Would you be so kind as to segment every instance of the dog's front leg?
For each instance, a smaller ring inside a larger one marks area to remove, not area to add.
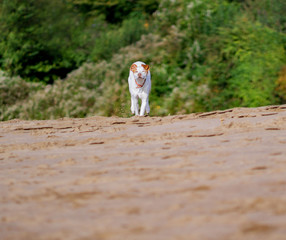
[[[147,104],[148,104],[147,101],[148,101],[147,98],[142,98],[142,100],[140,112],[140,116],[144,116]]]
[[[134,115],[134,112],[137,117],[139,114],[138,98],[139,97],[133,96],[132,96],[131,99],[131,110]]]
[[[130,108],[133,115],[135,113],[135,109],[134,104],[133,96],[131,96],[131,108]]]

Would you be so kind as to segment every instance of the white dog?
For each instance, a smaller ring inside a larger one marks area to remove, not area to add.
[[[131,112],[137,116],[138,114],[139,116],[139,111],[138,98],[142,99],[141,100],[140,116],[144,116],[145,112],[145,110],[148,115],[150,111],[149,102],[149,95],[151,88],[151,78],[150,67],[146,64],[140,61],[137,61],[131,65],[130,70],[128,81],[129,85],[129,89],[131,96]]]

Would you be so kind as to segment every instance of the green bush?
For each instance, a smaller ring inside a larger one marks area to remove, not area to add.
[[[21,105],[23,100],[24,101],[32,95],[44,88],[43,84],[37,83],[33,83],[27,82],[22,79],[19,77],[14,77],[12,78],[5,75],[5,73],[0,70],[0,120],[8,120],[12,118],[17,118],[20,111],[15,109],[16,113],[10,114],[11,109],[14,109],[17,104]]]
[[[285,13],[286,9],[286,2],[283,0],[246,0],[244,5],[244,9],[248,12],[248,16],[252,18],[252,20],[257,21],[263,24],[280,32],[286,32],[286,17]]]
[[[242,106],[247,107],[254,107],[277,103],[275,91],[277,75],[286,59],[285,56],[285,50],[283,46],[283,35],[269,28],[264,26],[257,22],[255,23],[251,22],[245,15],[238,18],[231,28],[224,28],[220,29],[219,36],[216,45],[218,55],[212,58],[209,63],[215,71],[212,72],[211,83],[210,85],[214,93],[209,96],[213,101],[209,103],[212,108],[225,108]],[[214,45],[209,46],[214,48]]]
[[[11,76],[19,75],[26,80],[35,81],[42,81],[48,83],[52,83],[55,79],[65,77],[68,72],[77,67],[85,61],[89,52],[86,45],[90,42],[86,31],[82,30],[83,26],[79,17],[68,7],[64,1],[50,0],[10,0],[1,2],[0,29],[0,50],[1,54],[0,67]]]
[[[94,62],[105,59],[106,60],[111,59],[112,55],[118,52],[120,48],[127,46],[134,43],[140,39],[142,35],[148,33],[148,25],[143,18],[130,18],[123,21],[122,26],[118,28],[118,26],[113,27],[111,30],[105,31],[95,40],[94,47],[90,57]]]
[[[286,103],[286,65],[284,65],[279,73],[278,80],[277,78],[276,85],[276,89],[275,89],[277,93],[277,95],[280,99],[281,102]]]

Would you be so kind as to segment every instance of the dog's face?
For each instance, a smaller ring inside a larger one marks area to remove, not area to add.
[[[149,70],[149,66],[144,64],[132,64],[131,68],[130,69],[133,73],[134,74],[134,78],[137,80],[144,80],[148,77],[147,76]]]

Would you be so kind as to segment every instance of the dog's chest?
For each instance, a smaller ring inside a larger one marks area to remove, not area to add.
[[[144,86],[140,88],[134,87],[132,90],[132,94],[138,96],[140,99],[144,94],[148,93],[147,92],[146,86]]]
[[[140,98],[144,95],[149,94],[150,90],[151,87],[149,86],[151,85],[150,80],[150,76],[147,76],[146,80],[143,85],[142,87],[138,87],[138,86],[135,81],[134,77],[132,73],[131,72],[128,81],[129,79],[129,85],[130,93],[135,96],[138,96]]]

